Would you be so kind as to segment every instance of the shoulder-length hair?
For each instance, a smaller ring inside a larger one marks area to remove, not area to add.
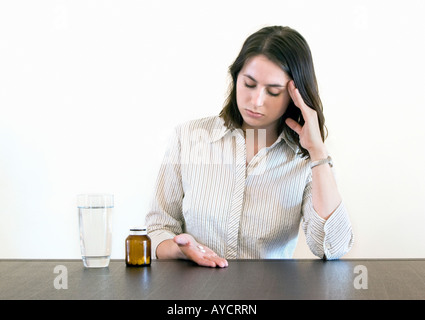
[[[229,92],[224,106],[219,115],[223,118],[226,126],[231,129],[241,128],[243,119],[238,109],[236,98],[236,84],[238,75],[247,60],[252,57],[259,55],[263,55],[281,67],[284,72],[293,80],[303,99],[306,104],[317,112],[320,131],[323,141],[325,140],[327,133],[321,100],[319,96],[318,87],[314,69],[312,57],[310,49],[305,39],[295,30],[289,27],[275,26],[263,28],[248,37],[244,43],[240,52],[233,64],[229,68],[229,72],[231,76],[232,80],[229,87]],[[292,99],[285,113],[281,118],[278,127],[278,136],[283,132],[285,139],[299,146],[299,153],[302,157],[309,158],[308,151],[300,145],[298,134],[286,125],[285,120],[288,116],[304,126],[304,121],[300,109],[294,105]]]

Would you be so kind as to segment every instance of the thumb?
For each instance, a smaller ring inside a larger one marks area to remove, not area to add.
[[[285,121],[286,124],[293,130],[298,134],[300,134],[302,127],[301,125],[294,120],[290,118],[287,118]]]
[[[174,239],[173,239],[176,244],[180,246],[185,246],[190,244],[190,240],[186,236],[185,234],[181,234],[176,236],[175,235]]]

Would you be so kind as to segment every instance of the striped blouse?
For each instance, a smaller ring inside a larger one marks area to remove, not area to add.
[[[200,243],[215,251],[218,255],[227,259],[279,259],[292,258],[296,246],[300,222],[306,237],[307,243],[313,254],[321,258],[332,259],[339,258],[349,251],[353,242],[353,234],[348,214],[343,201],[326,221],[316,213],[312,204],[312,191],[310,162],[296,154],[297,147],[286,140],[281,134],[274,144],[260,150],[247,165],[245,140],[242,130],[229,130],[220,117],[210,117],[187,122],[177,127],[168,147],[164,160],[160,168],[150,210],[146,216],[146,222],[152,242],[152,252],[155,253],[158,245],[163,241],[181,233],[189,233]]]

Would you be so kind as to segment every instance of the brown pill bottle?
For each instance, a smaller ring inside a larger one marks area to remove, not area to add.
[[[126,239],[125,243],[126,259],[126,266],[150,266],[151,262],[151,239],[147,234],[147,230],[146,226],[141,228],[134,228],[130,229],[130,235]]]

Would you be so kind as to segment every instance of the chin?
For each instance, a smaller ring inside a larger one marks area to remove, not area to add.
[[[244,122],[246,126],[254,128],[259,128],[266,127],[266,123],[265,125],[264,121],[259,121],[251,119],[247,118],[249,119],[244,119]]]

